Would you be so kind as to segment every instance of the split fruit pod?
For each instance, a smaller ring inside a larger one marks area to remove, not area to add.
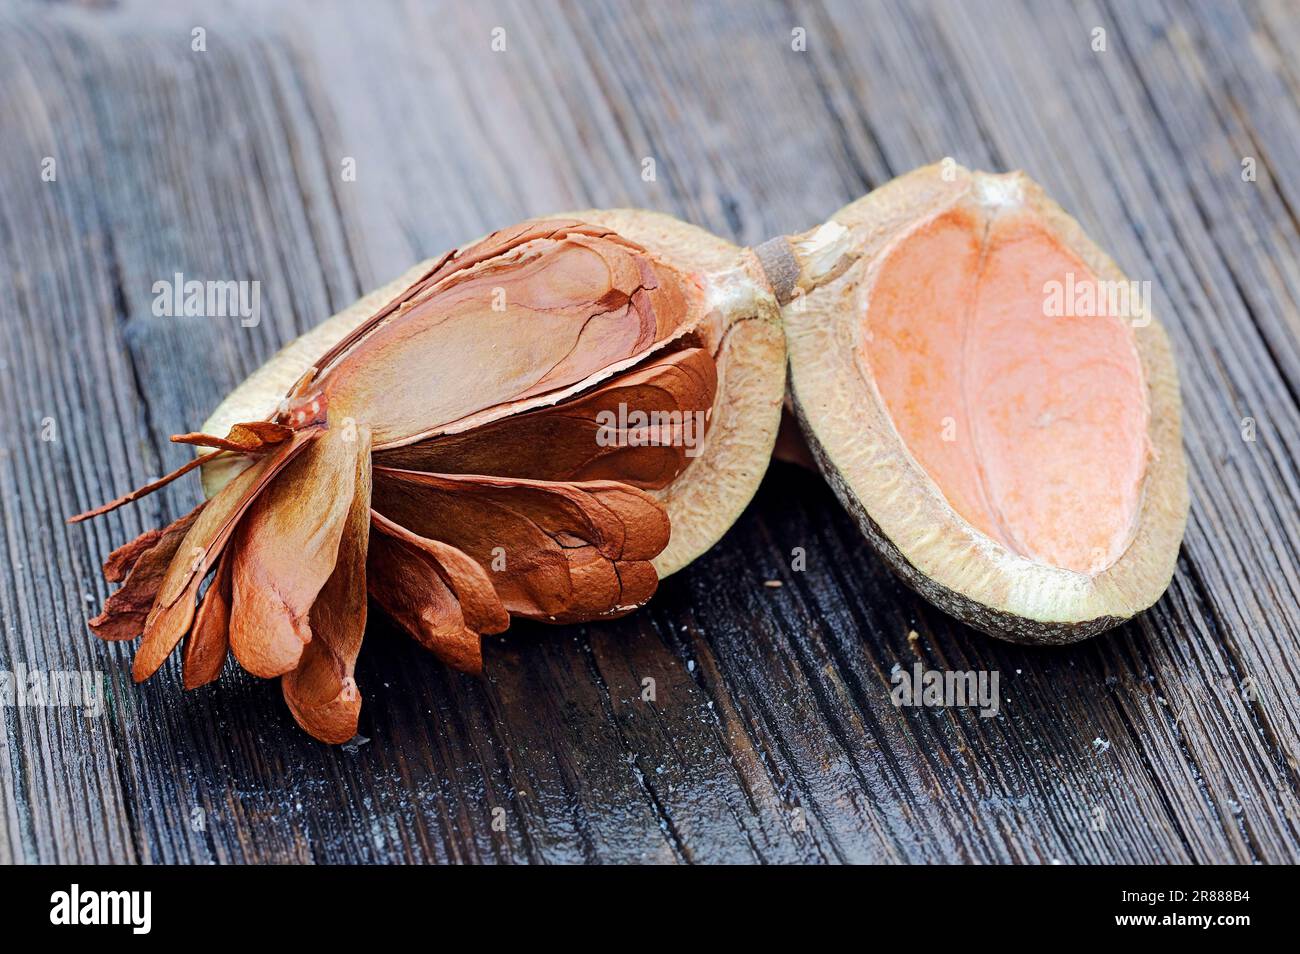
[[[985,633],[1022,643],[1063,644],[1098,634],[1153,605],[1170,583],[1186,521],[1188,497],[1177,374],[1167,336],[1151,311],[1147,284],[1132,282],[1036,184],[1019,172],[993,176],[945,162],[916,170],[877,189],[809,232],[745,249],[667,215],[639,210],[594,210],[567,216],[641,248],[658,267],[646,286],[681,283],[684,303],[669,324],[652,308],[642,338],[654,348],[619,347],[609,370],[530,397],[524,415],[571,404],[650,361],[688,348],[709,354],[716,376],[705,434],[664,480],[639,484],[662,504],[671,526],[668,544],[650,561],[661,579],[688,564],[721,538],[754,495],[769,461],[785,400],[793,409],[816,464],[872,545],[898,575],[933,604]],[[211,435],[269,415],[315,362],[431,271],[428,261],[295,340],[232,392],[202,428]],[[524,320],[515,339],[475,356],[478,375],[529,377],[556,357]],[[514,266],[538,265],[522,294],[537,296],[601,261],[571,261],[548,280],[543,252],[524,243],[512,251]],[[219,459],[204,466],[204,490],[213,495],[234,473]],[[432,441],[434,445],[482,429],[470,414]]]
[[[1023,643],[1063,644],[1104,631],[1153,605],[1169,585],[1186,524],[1188,495],[1177,372],[1167,335],[1150,310],[1148,283],[1133,283],[1060,207],[1021,172],[994,176],[945,163],[918,169],[835,213],[846,257],[801,268],[800,291],[784,309],[793,404],[818,466],[874,547],[903,579],[934,604],[985,633]]]

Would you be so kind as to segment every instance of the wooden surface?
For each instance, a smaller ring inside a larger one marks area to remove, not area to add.
[[[1294,2],[700,4],[318,4],[5,5],[0,26],[0,668],[101,669],[112,696],[102,719],[65,709],[0,709],[0,862],[459,861],[1283,862],[1300,859],[1300,493],[1300,263],[1300,10]],[[62,520],[187,459],[165,436],[197,427],[224,394],[285,341],[421,258],[522,217],[576,207],[632,205],[668,211],[742,243],[808,227],[895,174],[947,155],[973,167],[1028,170],[1138,279],[1149,280],[1180,360],[1193,501],[1184,550],[1170,592],[1143,618],[1076,648],[1032,651],[984,638],[928,606],[885,571],[817,477],[779,464],[733,531],[701,561],[665,583],[650,607],[616,623],[557,629],[523,625],[489,641],[484,681],[447,672],[409,639],[373,624],[359,665],[365,746],[319,746],[293,726],[276,687],[229,667],[217,686],[183,694],[175,661],[142,687],[129,681],[130,645],[98,643],[84,627],[109,590],[97,568],[111,547],[190,508],[199,497],[195,478],[88,526]],[[982,720],[972,709],[898,710],[890,703],[890,670],[920,660],[932,667],[999,671],[1001,714]],[[264,320],[253,329],[232,320],[154,318],[152,283],[181,271],[187,278],[260,280]],[[191,51],[192,27],[205,27],[207,52]],[[806,548],[807,570],[790,570],[792,548]],[[40,180],[45,156],[57,159],[57,181]],[[792,28],[806,29],[807,52],[791,50]],[[1242,157],[1256,159],[1257,181],[1242,181]],[[506,52],[490,50],[493,27],[505,28]],[[356,182],[341,181],[343,157],[356,159]],[[643,678],[656,679],[656,702],[641,701]],[[645,156],[656,158],[657,181],[640,178]]]

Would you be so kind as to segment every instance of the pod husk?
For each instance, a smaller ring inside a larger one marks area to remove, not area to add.
[[[895,242],[917,224],[975,190],[987,190],[994,200],[1023,202],[1100,280],[1127,282],[1125,275],[1070,217],[1022,172],[997,176],[936,164],[898,178],[837,212],[831,221],[848,231],[841,241],[848,251],[823,283],[804,275],[807,292],[783,308],[789,348],[792,402],[808,445],[828,483],[882,558],[915,590],[948,613],[986,633],[1020,643],[1068,644],[1104,631],[1152,605],[1169,586],[1188,514],[1186,464],[1181,442],[1181,405],[1176,368],[1166,332],[1155,318],[1134,329],[1139,360],[1148,389],[1150,456],[1133,540],[1117,561],[1095,577],[1027,559],[973,528],[954,511],[936,484],[914,459],[895,428],[875,386],[856,359],[875,269]]]

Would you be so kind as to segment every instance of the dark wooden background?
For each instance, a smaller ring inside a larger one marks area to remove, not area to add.
[[[0,709],[0,861],[1281,862],[1300,858],[1300,517],[1297,513],[1300,369],[1300,10],[1294,2],[718,3],[303,3],[5,4],[0,22],[0,668],[101,669],[110,691],[109,712],[91,720],[70,709]],[[951,621],[889,576],[816,476],[779,464],[730,535],[639,612],[617,623],[557,629],[522,625],[489,643],[484,681],[447,672],[410,640],[373,624],[360,664],[365,745],[345,750],[316,744],[292,724],[276,687],[229,667],[217,685],[185,695],[175,662],[143,687],[129,681],[130,646],[98,643],[83,625],[108,592],[97,567],[111,547],[190,508],[199,496],[194,478],[96,523],[68,528],[62,519],[187,459],[165,436],[197,427],[227,391],[290,338],[425,256],[526,216],[579,207],[633,205],[668,211],[744,244],[808,227],[892,176],[947,155],[973,167],[1028,170],[1139,280],[1151,279],[1182,370],[1192,503],[1184,551],[1168,595],[1141,619],[1073,649],[1032,650],[999,643]],[[966,709],[895,710],[888,673],[918,659],[933,667],[1000,671],[1003,701],[995,720]],[[179,271],[188,278],[260,280],[263,323],[152,317],[152,283]],[[807,571],[789,570],[791,548],[807,549]],[[640,701],[645,676],[657,680],[657,702]],[[193,27],[205,27],[207,52],[191,51]],[[506,52],[490,50],[492,28],[505,28]],[[645,156],[656,158],[657,182],[640,179]],[[57,159],[55,183],[39,177],[45,156]],[[356,159],[356,182],[341,181],[343,157]],[[807,52],[791,50],[793,28],[806,29]],[[1242,181],[1242,158],[1254,158],[1257,181]]]

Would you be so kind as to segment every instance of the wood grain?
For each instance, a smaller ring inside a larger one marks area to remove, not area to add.
[[[101,719],[60,708],[0,708],[0,862],[1294,862],[1300,859],[1300,475],[1300,106],[1300,8],[1288,0],[1251,4],[1127,2],[643,4],[627,3],[323,4],[5,5],[0,26],[0,668],[98,669],[111,697]],[[741,243],[807,227],[892,176],[945,155],[975,167],[1029,171],[1136,280],[1150,280],[1180,361],[1193,500],[1185,548],[1170,592],[1150,613],[1075,648],[1033,650],[992,641],[936,612],[885,571],[816,476],[777,464],[744,518],[710,554],[665,584],[649,608],[612,624],[559,628],[520,625],[488,643],[485,680],[452,674],[380,619],[373,624],[358,669],[366,744],[339,750],[315,744],[293,726],[275,687],[229,667],[217,685],[183,694],[176,663],[141,687],[129,682],[130,646],[98,643],[83,625],[108,593],[97,566],[112,546],[193,506],[196,479],[86,526],[62,519],[181,463],[188,455],[165,435],[195,428],[228,390],[286,341],[424,256],[526,216],[579,207],[632,205],[668,211]],[[891,668],[920,660],[933,667],[999,671],[1002,711],[896,709],[889,698]],[[188,278],[261,281],[263,321],[154,318],[152,283],[180,271]],[[57,180],[41,181],[43,158],[56,159]],[[206,52],[191,50],[193,28],[206,29]],[[807,51],[791,50],[793,28],[806,30]],[[506,51],[490,49],[494,27],[505,29]],[[642,181],[643,158],[655,158],[656,181]],[[1242,181],[1242,159],[1255,159],[1256,181]]]

